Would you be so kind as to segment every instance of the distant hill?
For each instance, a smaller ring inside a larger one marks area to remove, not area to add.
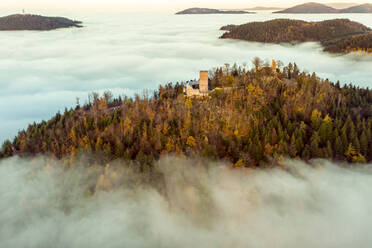
[[[338,13],[338,10],[323,4],[311,2],[312,3],[307,3],[295,6],[294,7],[279,11],[275,12],[276,13]]]
[[[299,13],[305,14],[326,13],[372,13],[372,4],[366,4],[358,5],[343,9],[337,9],[323,4],[313,2],[307,3],[295,6],[294,7],[279,11],[273,13],[286,13],[297,14],[295,13],[301,14]]]
[[[327,6],[337,9],[343,9],[351,7],[358,5],[358,3],[352,2],[347,3],[341,2],[335,2],[333,3],[327,3]]]
[[[243,11],[227,10],[223,10],[204,8],[191,8],[184,10],[177,13],[175,14],[177,15],[196,14],[252,14],[252,12]]]
[[[364,5],[359,5],[344,9],[341,10],[341,13],[372,13],[372,4],[362,4]]]
[[[282,19],[273,20],[264,22],[254,22],[241,25],[226,25],[220,29],[228,31],[222,35],[221,38],[235,39],[268,43],[284,43],[307,42],[319,42],[324,46],[326,51],[333,52],[346,52],[363,50],[362,51],[370,52],[372,48],[372,44],[370,40],[371,29],[359,23],[351,21],[347,19],[340,19],[328,20],[320,22],[307,22],[298,20]]]
[[[51,30],[60,28],[77,27],[81,27],[81,22],[71,20],[66,18],[60,17],[46,17],[38,15],[34,15],[26,14],[28,15],[15,14],[17,15],[12,15],[0,18],[0,31],[24,30]]]

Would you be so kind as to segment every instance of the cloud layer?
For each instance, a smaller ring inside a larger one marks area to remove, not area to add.
[[[297,46],[265,45],[254,43],[217,39],[221,34],[220,27],[227,24],[239,24],[251,21],[259,21],[281,17],[301,18],[308,20],[319,20],[340,17],[352,19],[371,26],[372,20],[370,15],[307,15],[295,16],[264,14],[253,15],[195,16],[176,16],[170,13],[144,13],[140,14],[126,13],[110,13],[58,12],[48,13],[42,11],[38,13],[49,15],[59,15],[84,21],[85,28],[79,29],[68,29],[45,32],[0,32],[0,142],[15,135],[19,129],[24,128],[31,122],[49,118],[59,110],[73,106],[77,96],[84,102],[90,92],[111,89],[116,95],[121,94],[132,95],[145,89],[155,89],[160,84],[197,78],[199,69],[208,69],[228,63],[250,63],[253,57],[258,56],[266,60],[277,59],[286,63],[295,61],[302,68],[317,72],[320,76],[345,83],[352,83],[364,87],[371,86],[372,70],[372,56],[352,55],[343,56],[329,55],[322,52],[320,45],[309,43]]]
[[[104,169],[86,168],[83,160],[73,165],[72,169],[64,170],[58,162],[49,162],[42,158],[27,160],[12,158],[0,162],[0,247],[28,247],[32,248],[55,247],[109,247],[275,247],[282,248],[309,247],[349,247],[366,248],[371,246],[372,206],[370,199],[372,178],[372,165],[356,168],[343,168],[325,161],[315,161],[311,167],[297,161],[285,161],[288,170],[275,169],[258,171],[232,170],[221,163],[217,163],[171,158],[164,158],[157,165],[163,176],[151,182],[152,185],[137,183],[140,176],[125,166],[123,162],[114,163]],[[98,189],[95,194],[91,193],[94,188]]]

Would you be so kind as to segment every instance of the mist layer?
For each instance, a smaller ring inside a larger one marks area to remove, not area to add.
[[[29,160],[14,158],[0,161],[0,247],[28,247],[32,248],[57,247],[226,247],[370,247],[372,243],[370,232],[372,225],[372,204],[370,200],[372,177],[372,165],[352,168],[344,167],[324,161],[314,161],[312,165],[306,165],[297,161],[285,161],[284,166],[288,169],[254,170],[233,170],[223,163],[201,161],[188,159],[166,158],[160,160],[156,166],[157,173],[147,177],[137,173],[124,162],[116,162],[104,167],[87,166],[84,159],[66,169],[66,165],[41,158]]]

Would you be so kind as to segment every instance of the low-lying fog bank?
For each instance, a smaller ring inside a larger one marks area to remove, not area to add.
[[[156,165],[160,172],[152,175],[149,183],[139,183],[150,179],[141,176],[123,166],[123,162],[114,163],[101,169],[84,167],[84,162],[72,165],[72,169],[61,170],[64,165],[51,161],[46,167],[44,158],[29,160],[14,158],[0,161],[0,247],[71,247],[234,247],[338,247],[372,247],[372,202],[370,198],[372,191],[372,166],[343,167],[324,161],[315,161],[311,167],[298,161],[286,161],[287,170],[278,169],[260,170],[233,170],[221,163],[171,158],[164,158]]]

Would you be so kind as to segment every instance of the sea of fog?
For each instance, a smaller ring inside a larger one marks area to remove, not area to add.
[[[157,170],[162,173],[161,177],[153,177],[152,185],[138,183],[141,176],[132,171],[122,162],[115,162],[104,168],[84,168],[84,159],[75,162],[69,170],[63,170],[61,162],[48,161],[43,157],[25,160],[13,158],[0,161],[0,247],[57,248],[102,248],[120,248],[124,247],[139,248],[188,248],[192,247],[215,248],[235,247],[240,248],[250,247],[255,248],[315,248],[370,248],[372,243],[372,203],[370,199],[372,191],[372,165],[345,167],[324,161],[313,161],[313,166],[297,161],[282,161],[288,169],[250,170],[234,170],[221,163],[187,159],[163,158],[156,165]]]
[[[39,12],[39,14],[63,16],[83,21],[85,27],[80,29],[74,28],[44,32],[34,31],[0,32],[0,142],[13,137],[29,123],[49,118],[58,111],[75,105],[76,97],[80,98],[81,104],[86,101],[88,93],[95,91],[100,92],[111,89],[116,95],[123,94],[132,95],[146,89],[154,90],[161,84],[198,78],[198,70],[221,66],[227,63],[250,64],[253,57],[258,56],[265,60],[277,59],[286,63],[295,61],[299,67],[318,74],[333,81],[339,80],[343,83],[351,83],[363,87],[371,86],[372,74],[372,56],[355,54],[341,56],[324,53],[318,44],[308,43],[295,46],[285,45],[265,45],[256,43],[217,39],[223,33],[218,29],[225,24],[240,24],[253,21],[262,21],[277,18],[293,18],[314,21],[336,18],[349,18],[372,27],[372,14],[294,15],[281,15],[266,13],[261,13],[254,15],[209,15],[177,16],[170,13],[101,13],[70,11]],[[15,12],[1,10],[1,16]]]

